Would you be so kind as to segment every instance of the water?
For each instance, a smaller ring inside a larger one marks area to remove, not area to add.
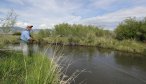
[[[46,45],[45,46],[33,45],[34,46],[31,45],[30,47],[23,50],[24,53],[30,55],[37,52],[47,52],[45,53],[49,56],[52,56],[54,53],[54,51],[60,53],[54,56],[63,55],[63,59],[67,60],[65,61],[63,61],[62,64],[63,67],[68,65],[69,62],[71,64],[66,72],[69,76],[76,71],[80,71],[84,70],[75,80],[72,84],[146,84],[146,56],[142,56],[134,54],[118,52],[104,49],[100,49],[95,47],[73,47],[66,46],[62,47],[56,46],[51,47]],[[18,45],[12,45],[8,47],[18,50],[21,50],[21,47]]]

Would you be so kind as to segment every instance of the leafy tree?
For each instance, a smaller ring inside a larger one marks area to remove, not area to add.
[[[141,38],[138,38],[142,41],[146,40],[146,17],[140,22],[141,24],[139,31],[139,37]]]
[[[115,30],[116,36],[116,38],[120,40],[127,39],[133,39],[137,40],[142,41],[146,40],[146,19],[140,20],[135,19],[137,18],[129,18],[125,20],[123,21],[125,22],[120,23]]]

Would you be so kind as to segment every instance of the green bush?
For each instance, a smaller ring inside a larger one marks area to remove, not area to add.
[[[89,33],[90,35],[91,33],[94,34],[95,37],[108,36],[112,36],[112,33],[110,31],[101,29],[95,26],[91,26],[90,24],[89,26],[78,24],[74,24],[72,25],[65,23],[57,25],[55,25],[55,27],[54,32],[53,30],[54,35],[58,36],[59,35],[62,37],[74,37],[72,38],[76,37],[82,39],[83,38],[87,38]]]
[[[143,41],[146,40],[146,18],[145,18],[142,20],[136,20],[136,18],[129,18],[127,19],[123,22],[119,24],[115,30],[116,36],[116,38],[120,40],[127,39],[134,39],[139,41]]]
[[[47,29],[42,29],[38,32],[38,36],[41,38],[49,37],[51,34],[51,30]]]
[[[13,43],[19,43],[20,36],[19,38],[19,36],[7,35],[0,35],[0,44],[4,44],[2,45]]]
[[[14,32],[13,35],[17,35],[20,36],[21,34],[21,32]]]

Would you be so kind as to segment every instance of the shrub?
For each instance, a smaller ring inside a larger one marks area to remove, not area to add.
[[[21,34],[21,32],[14,32],[13,35],[17,35],[20,36]]]
[[[134,39],[139,41],[143,41],[146,40],[146,27],[145,29],[146,25],[146,18],[145,18],[142,20],[136,20],[136,18],[129,18],[127,19],[123,22],[119,24],[115,30],[116,36],[116,38],[120,40],[129,39]]]

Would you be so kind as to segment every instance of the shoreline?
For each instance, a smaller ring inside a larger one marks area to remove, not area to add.
[[[60,45],[63,46],[76,47],[94,47],[102,49],[107,49],[108,50],[121,52],[126,53],[134,54],[143,55],[143,56],[146,55],[146,54],[143,53],[133,52],[128,51],[124,50],[120,50],[112,48],[108,48],[96,46],[92,46],[84,45],[68,45],[58,44],[52,43],[48,43],[46,44],[58,46]]]
[[[85,40],[87,39],[83,40],[79,39],[70,41],[69,39],[71,38],[63,37],[46,37],[48,38],[43,38],[41,39],[37,38],[33,38],[36,40],[32,43],[37,44],[47,44],[56,45],[71,46],[76,46],[91,47],[96,47],[106,49],[110,49],[115,51],[126,52],[135,54],[146,55],[146,44],[132,40],[127,40],[119,41],[111,38],[99,37],[92,40],[94,41]],[[10,36],[8,35],[7,37],[3,37],[3,35],[0,41],[1,44],[2,42],[2,46],[6,46],[4,45],[11,44],[18,44],[20,43],[19,36]],[[76,39],[75,37],[74,39]],[[4,47],[0,47],[2,48]]]
[[[145,53],[135,52],[123,50],[120,50],[118,49],[105,47],[97,46],[84,45],[76,44],[70,44],[72,45],[68,44],[54,43],[45,43],[47,42],[43,43],[45,42],[39,43],[40,42],[37,42],[33,43],[29,43],[32,44],[45,45],[59,46],[63,46],[76,47],[93,47],[101,49],[105,49],[113,51],[119,51],[117,52],[127,53],[140,55],[145,56],[146,54]],[[14,43],[9,43],[13,45],[14,44],[18,44],[21,42],[18,42]]]

